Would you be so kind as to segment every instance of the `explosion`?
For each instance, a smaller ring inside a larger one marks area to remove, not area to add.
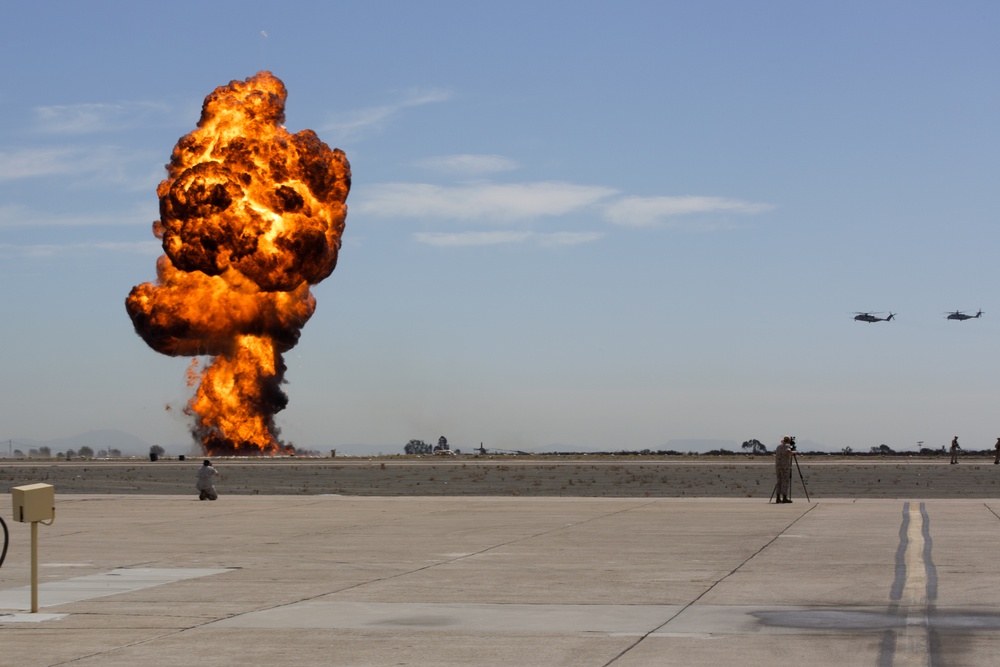
[[[297,343],[302,327],[315,311],[316,301],[309,288],[331,274],[336,266],[347,209],[345,204],[351,181],[350,165],[341,149],[331,149],[310,129],[291,135],[283,126],[287,93],[282,81],[267,71],[241,81],[233,81],[206,96],[197,129],[178,140],[167,166],[167,178],[158,185],[160,219],[152,227],[165,252],[156,262],[157,281],[134,286],[125,302],[136,332],[156,351],[171,356],[210,356],[202,369],[195,358],[188,372],[189,386],[199,385],[184,411],[195,419],[191,430],[208,454],[273,454],[292,451],[292,447],[281,442],[273,416],[287,405],[287,396],[281,388],[286,367],[281,356]]]

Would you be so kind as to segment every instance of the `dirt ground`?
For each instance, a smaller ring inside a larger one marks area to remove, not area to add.
[[[751,497],[769,499],[776,484],[774,466],[771,457],[568,457],[460,456],[446,459],[437,457],[212,459],[221,474],[216,485],[220,495],[305,495],[328,494],[378,496],[559,496],[596,497]],[[947,458],[877,458],[853,459],[799,456],[793,471],[792,497],[797,501],[813,498],[986,498],[1000,496],[1000,466],[994,466],[991,458],[966,457],[957,465],[949,465]],[[193,486],[201,459],[175,460],[118,459],[73,461],[1,460],[0,465],[0,489],[40,482],[54,484],[57,493],[78,493],[198,495]]]

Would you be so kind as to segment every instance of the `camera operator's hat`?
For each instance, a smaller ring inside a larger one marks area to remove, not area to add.
[[[791,436],[787,436],[787,435],[782,438],[782,443],[785,444],[791,444],[794,440],[795,439]]]

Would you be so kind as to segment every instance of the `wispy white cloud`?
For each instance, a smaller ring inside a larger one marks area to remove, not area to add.
[[[35,128],[38,132],[65,134],[86,134],[109,131],[119,131],[123,128],[140,126],[149,123],[152,116],[169,114],[171,110],[165,105],[142,102],[130,102],[126,103],[89,103],[41,106],[35,108]]]
[[[0,183],[32,178],[63,177],[73,184],[83,183],[104,186],[111,184],[131,190],[154,189],[163,175],[162,162],[145,153],[126,150],[115,146],[84,147],[80,146],[26,148],[13,151],[0,151]]]
[[[755,214],[774,209],[773,205],[718,197],[696,196],[674,196],[640,197],[630,196],[621,198],[607,204],[605,211],[605,218],[614,224],[629,227],[649,227],[672,222],[678,217],[714,213]],[[708,223],[717,226],[718,222]]]
[[[140,224],[151,228],[152,222],[160,216],[155,202],[151,204],[143,204],[126,211],[90,212],[85,214],[47,213],[29,209],[20,205],[10,205],[0,206],[0,228],[33,227],[33,228],[52,227],[111,226]]]
[[[519,165],[514,161],[504,156],[491,154],[457,154],[431,157],[418,161],[417,166],[439,172],[466,177],[478,177],[490,174],[515,170]]]
[[[451,93],[444,90],[433,89],[411,91],[398,101],[389,104],[361,109],[333,116],[320,129],[321,134],[330,135],[332,140],[337,141],[355,140],[371,133],[381,131],[387,123],[405,109],[435,103],[443,102],[451,98]]]
[[[365,190],[360,202],[354,203],[353,212],[381,217],[396,218],[417,218],[501,222],[521,221],[544,216],[559,216],[590,206],[616,193],[615,189],[560,182],[507,183],[474,183],[455,186],[447,186],[419,183],[391,183],[372,186]]]
[[[0,256],[7,257],[42,258],[63,257],[69,255],[91,253],[95,251],[137,254],[156,256],[162,253],[162,246],[158,240],[136,242],[88,242],[57,244],[0,244]]]
[[[147,241],[119,242],[96,242],[78,245],[84,247],[107,251],[120,252],[149,255],[158,255],[163,254],[162,242],[158,240],[155,239]]]
[[[553,232],[544,234],[536,234],[536,238],[541,245],[550,246],[566,246],[579,245],[594,242],[599,240],[605,236],[605,232]]]
[[[387,219],[422,221],[426,223],[451,222],[517,226],[517,230],[425,231],[415,233],[413,239],[419,243],[440,247],[460,247],[523,244],[529,243],[540,246],[572,246],[600,241],[607,233],[602,231],[580,231],[577,224],[564,231],[535,231],[543,220],[571,216],[590,220],[590,226],[601,218],[617,226],[638,228],[655,227],[685,228],[701,231],[735,226],[733,217],[766,212],[774,207],[769,204],[721,197],[699,196],[674,196],[640,197],[623,195],[614,188],[557,181],[502,183],[483,180],[448,185],[406,182],[385,183],[363,186],[355,191],[351,213]],[[470,175],[517,168],[516,163],[500,155],[457,154],[429,158],[418,163],[426,168]]]
[[[570,232],[538,233],[530,231],[492,231],[486,232],[474,231],[470,232],[439,233],[423,232],[414,234],[414,239],[420,243],[440,247],[457,247],[480,246],[507,244],[516,244],[532,242],[542,246],[559,246],[576,245],[597,241],[605,235],[600,232]]]
[[[80,150],[71,148],[42,148],[38,149],[24,149],[16,151],[0,152],[0,181],[6,181],[43,176],[47,176],[70,173],[74,170],[74,162],[79,158]]]
[[[492,231],[490,232],[467,232],[447,233],[421,232],[414,234],[414,240],[429,245],[442,247],[447,246],[451,247],[462,246],[478,246],[523,243],[534,235],[529,231]]]

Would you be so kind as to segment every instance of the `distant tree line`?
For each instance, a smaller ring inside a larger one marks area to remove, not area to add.
[[[745,451],[752,455],[765,455],[769,453],[765,445],[756,439],[751,439],[742,443],[741,448]]]
[[[77,450],[69,449],[64,452],[58,452],[53,456],[52,449],[48,446],[41,446],[37,448],[30,448],[27,453],[20,449],[14,449],[11,453],[14,458],[64,459],[83,458],[95,458],[95,450],[89,446],[82,446]],[[114,448],[96,450],[96,458],[121,458],[123,455],[120,449]]]
[[[694,456],[736,456],[741,453],[723,448],[700,452],[682,452],[675,450],[653,450],[648,448],[640,450],[610,450],[581,452],[565,451],[538,453],[542,456]],[[948,454],[944,445],[937,449],[922,447],[919,451],[895,450],[884,444],[872,446],[868,451],[856,451],[850,446],[843,447],[839,452],[823,451],[800,451],[796,453],[812,456],[940,456]],[[447,439],[442,435],[435,446],[418,439],[412,439],[403,447],[406,455],[430,455],[443,450],[449,450]],[[762,442],[754,437],[741,443],[741,449],[743,454],[767,456],[773,453]],[[993,455],[996,451],[992,448],[981,450],[973,450],[963,449],[963,455]],[[529,454],[528,452],[491,449],[494,453]]]
[[[431,454],[433,451],[433,447],[422,440],[412,439],[404,446],[404,453],[409,455],[426,454]]]
[[[723,448],[710,450],[703,452],[667,450],[631,450],[573,451],[541,452],[536,455],[543,456],[692,456],[739,456],[747,454]],[[916,456],[927,457],[948,455],[945,451],[925,448],[915,451],[897,451],[889,449],[885,451],[879,446],[867,452],[856,452],[848,446],[839,452],[827,451],[806,451],[798,450],[796,454],[811,456],[852,456],[859,457],[882,456]],[[995,450],[974,450],[962,449],[962,456],[991,456],[995,455]],[[773,453],[769,451],[762,454],[769,455]],[[515,452],[522,454],[529,454],[526,452]]]
[[[569,452],[565,451],[540,453],[541,456],[578,456],[582,455],[597,456],[685,456],[685,453],[674,450],[658,450],[645,449],[641,450],[615,450],[579,452]],[[522,454],[526,454],[526,452],[516,452]]]
[[[872,446],[868,451],[856,451],[849,445],[838,452],[826,451],[800,451],[796,453],[811,456],[853,456],[860,457],[883,456],[911,456],[932,457],[949,455],[945,446],[935,449],[923,447],[918,450],[895,450],[884,444]],[[583,455],[600,456],[738,456],[740,452],[721,448],[702,452],[682,452],[674,450],[613,450],[578,452],[564,451],[539,454],[546,456],[579,456]],[[741,448],[744,454],[755,455],[769,455],[773,453],[757,439],[751,439],[742,443]],[[963,456],[993,456],[996,449],[990,448],[981,450],[962,449]]]
[[[419,439],[411,439],[404,447],[405,454],[412,455],[416,455],[433,454],[439,452],[451,452],[446,436],[440,436],[437,445],[431,445]],[[455,453],[460,453],[460,450],[455,450]]]

